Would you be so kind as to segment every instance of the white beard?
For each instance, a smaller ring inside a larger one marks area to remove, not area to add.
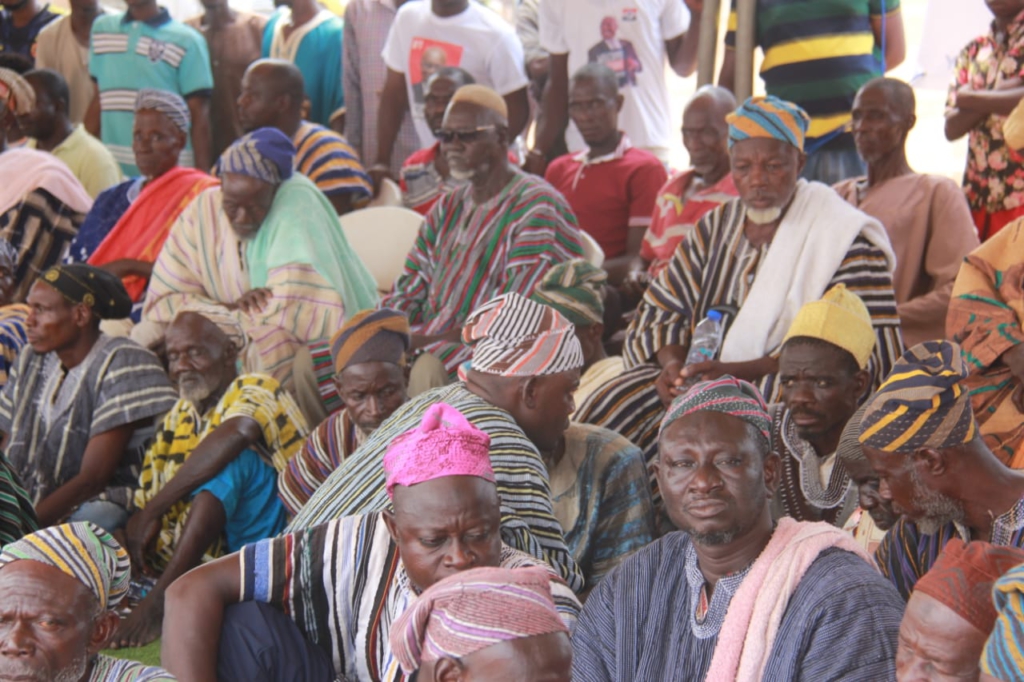
[[[761,225],[769,224],[778,221],[781,216],[783,211],[782,207],[773,207],[761,209],[748,207],[745,207],[745,214],[747,219],[756,224]]]

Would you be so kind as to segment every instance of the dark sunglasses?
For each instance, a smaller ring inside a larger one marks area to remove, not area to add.
[[[464,144],[471,143],[479,139],[482,133],[497,129],[496,125],[490,125],[468,130],[454,130],[438,129],[434,131],[434,137],[442,143],[449,144],[457,140]]]

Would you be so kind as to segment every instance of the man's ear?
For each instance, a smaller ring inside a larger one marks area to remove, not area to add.
[[[855,390],[857,399],[856,401],[859,406],[867,397],[867,394],[870,387],[871,377],[869,373],[866,369],[861,369],[853,377]]]
[[[603,342],[605,326],[601,321],[597,323],[594,323],[586,327],[586,332],[589,336],[592,342],[599,345]],[[578,333],[581,327],[576,327]]]
[[[807,156],[805,152],[798,150],[797,169],[797,175],[799,176],[803,171],[806,165],[807,160]]]
[[[436,682],[457,682],[463,679],[464,668],[462,663],[459,660],[451,658],[442,658],[437,661],[434,666],[433,674],[430,679]]]
[[[521,382],[519,388],[520,399],[523,405],[529,409],[536,409],[540,390],[540,377],[528,377]]]
[[[913,460],[912,465],[919,467],[922,472],[934,477],[938,477],[945,474],[950,470],[949,463],[944,453],[932,448],[922,448],[915,451],[912,456]]]
[[[382,517],[389,533],[392,539],[397,543],[398,541],[398,534],[395,516],[394,512],[391,510],[384,510],[382,513]]]
[[[97,617],[95,622],[93,631],[88,644],[88,651],[90,658],[98,653],[106,647],[110,640],[114,635],[120,623],[120,616],[114,611],[108,610]]]
[[[771,451],[765,457],[763,465],[764,480],[768,493],[768,499],[772,499],[776,492],[779,484],[781,467],[781,459],[778,453]]]
[[[624,97],[621,93],[616,95],[616,108],[617,112],[621,112],[624,102]]]
[[[72,319],[75,326],[83,329],[88,327],[93,324],[95,318],[97,317],[94,311],[83,303],[73,304],[72,311]]]

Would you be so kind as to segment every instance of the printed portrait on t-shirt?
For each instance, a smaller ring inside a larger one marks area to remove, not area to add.
[[[619,25],[617,20],[612,16],[604,16],[600,23],[600,32],[602,40],[588,50],[588,62],[603,64],[618,74],[619,87],[624,87],[628,85],[635,86],[637,82],[636,74],[642,71],[642,65],[631,41],[617,38]]]
[[[426,85],[431,76],[441,68],[460,66],[463,50],[463,46],[425,38],[415,37],[411,44],[409,67],[407,72],[412,87],[414,103],[422,105],[424,100]]]

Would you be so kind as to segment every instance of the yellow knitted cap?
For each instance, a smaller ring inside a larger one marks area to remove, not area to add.
[[[808,303],[801,307],[788,331],[783,343],[794,337],[807,337],[823,340],[845,350],[851,354],[863,370],[866,366],[876,344],[876,336],[868,310],[861,298],[848,290],[844,284],[838,284],[831,289],[819,300]]]

